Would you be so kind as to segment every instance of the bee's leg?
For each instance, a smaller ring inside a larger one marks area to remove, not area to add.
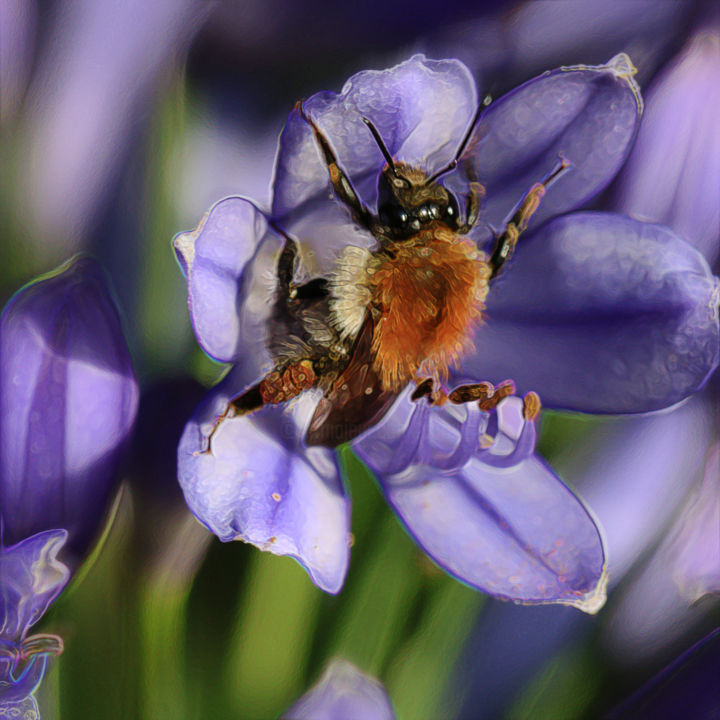
[[[541,181],[533,185],[524,196],[518,208],[503,230],[496,239],[489,261],[491,269],[491,278],[497,275],[507,260],[511,257],[521,233],[526,230],[531,219],[537,210],[550,184],[563,174],[570,166],[567,160],[561,156],[560,161]]]
[[[301,116],[311,128],[320,147],[327,165],[331,183],[337,196],[351,211],[354,220],[374,234],[378,224],[372,215],[359,198],[351,182],[345,173],[340,167],[336,156],[324,134],[310,117],[305,113],[302,102],[300,101],[295,105]]]
[[[280,297],[289,297],[294,289],[294,284],[293,280],[298,249],[297,242],[286,234],[282,233],[285,238],[285,243],[278,259],[277,267],[278,289],[278,293]]]
[[[290,400],[311,387],[316,383],[317,379],[313,364],[310,360],[300,360],[270,373],[258,383],[230,400],[225,409],[215,420],[206,440],[206,448],[199,454],[206,454],[211,453],[211,441],[220,425],[224,420],[248,414],[257,410],[266,405],[276,405]]]
[[[514,381],[508,380],[495,385],[487,381],[459,386],[446,395],[444,391],[440,390],[442,397],[455,404],[463,404],[477,401],[480,409],[489,412],[496,408],[500,401],[516,393],[516,387]],[[530,391],[523,398],[523,415],[526,420],[534,420],[538,415],[541,409],[540,399],[536,392]],[[420,381],[410,400],[416,401],[427,396],[430,403],[436,402],[436,393],[433,393],[433,382],[431,378]]]
[[[465,198],[465,221],[463,225],[459,226],[457,232],[461,234],[467,234],[476,224],[479,216],[481,204],[485,194],[485,188],[477,179],[473,171],[469,169],[468,173],[470,181],[470,186]]]

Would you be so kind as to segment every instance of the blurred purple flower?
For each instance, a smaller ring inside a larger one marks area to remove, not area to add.
[[[0,5],[0,127],[8,124],[14,115],[23,97],[32,60],[37,11],[34,0],[5,0]]]
[[[98,533],[116,486],[118,460],[134,423],[138,393],[118,313],[98,264],[87,258],[77,258],[55,272],[24,287],[10,301],[3,312],[0,332],[0,716],[25,707],[35,708],[31,695],[43,676],[47,656],[61,652],[63,643],[55,636],[27,636],[28,628],[38,621],[65,585]]]
[[[694,12],[693,3],[678,3],[673,0],[534,0],[519,3],[492,18],[474,18],[457,23],[449,28],[442,28],[429,41],[429,47],[436,51],[457,52],[473,71],[494,85],[504,86],[512,79],[517,81],[561,63],[599,63],[616,53],[625,52],[632,57],[638,69],[638,77],[643,81],[651,76],[670,44],[685,30],[687,19]]]
[[[282,715],[282,720],[395,720],[391,704],[386,692],[379,682],[361,672],[352,664],[343,660],[334,660],[314,687]]]
[[[617,188],[617,206],[635,217],[666,224],[701,251],[717,268],[720,250],[720,137],[716,131],[720,97],[715,79],[720,69],[720,19],[716,16],[700,28],[649,90],[645,123]],[[654,554],[633,583],[624,589],[605,638],[608,646],[625,659],[639,659],[672,643],[718,601],[697,602],[703,595],[720,592],[720,431],[718,411],[718,376],[714,376],[701,397],[705,402],[704,423],[711,431],[700,431],[699,416],[682,417],[677,410],[672,413],[675,426],[670,435],[693,433],[701,442],[695,456],[704,468],[700,482],[694,485],[682,504],[675,503],[680,512]],[[688,465],[681,471],[693,479]],[[678,465],[679,455],[676,451],[672,464]],[[645,493],[655,492],[649,484]]]
[[[617,188],[617,209],[639,219],[667,225],[702,252],[712,265],[717,260],[720,247],[720,137],[717,120],[720,109],[720,85],[717,81],[720,70],[720,18],[715,23],[704,27],[697,32],[683,51],[658,78],[649,90],[646,111],[637,140]]]
[[[19,220],[30,230],[28,241],[41,242],[45,248],[54,247],[53,257],[61,257],[81,247],[89,225],[96,217],[101,201],[105,199],[149,99],[161,92],[169,77],[168,69],[182,58],[192,35],[209,4],[203,0],[161,0],[151,3],[133,0],[118,3],[111,0],[77,0],[73,2],[55,4],[52,26],[47,29],[50,39],[38,54],[37,69],[30,86],[22,130],[22,176],[18,185]]]
[[[530,81],[486,108],[479,118],[475,165],[487,189],[485,218],[500,227],[523,193],[564,155],[574,168],[551,187],[511,268],[492,289],[488,301],[488,323],[476,333],[477,352],[463,361],[463,379],[499,381],[512,376],[524,390],[537,389],[549,405],[599,412],[643,412],[673,404],[699,388],[718,361],[717,309],[710,304],[716,284],[700,255],[665,229],[610,214],[581,213],[554,218],[581,205],[607,184],[625,159],[638,122],[641,103],[628,59],[622,55],[604,66],[563,68]],[[264,342],[274,289],[275,266],[284,241],[264,214],[243,198],[228,198],[214,205],[195,232],[178,235],[174,243],[188,282],[189,306],[197,339],[210,356],[236,366],[189,421],[179,447],[179,478],[189,506],[198,519],[223,540],[242,539],[272,552],[296,557],[322,589],[338,592],[348,564],[349,504],[331,451],[305,445],[303,439],[317,396],[308,392],[288,408],[275,406],[223,422],[213,438],[212,454],[201,454],[212,422],[232,397],[264,375],[273,363]],[[535,430],[511,400],[489,415],[473,407],[432,408],[409,400],[408,389],[375,427],[353,441],[352,448],[374,471],[391,505],[419,544],[447,571],[473,586],[500,597],[523,602],[563,602],[594,612],[604,599],[604,555],[596,527],[582,504],[534,454]],[[433,61],[417,56],[393,69],[353,75],[341,93],[319,93],[304,103],[305,110],[328,135],[341,164],[366,202],[372,203],[382,156],[360,117],[370,117],[395,158],[434,171],[451,159],[475,112],[478,93],[465,67],[457,61]],[[329,202],[328,171],[307,123],[294,110],[281,137],[274,184],[273,221],[299,239],[306,277],[327,276],[344,246],[372,247],[374,240],[351,221],[341,203]],[[492,234],[480,224],[474,239],[483,246]]]

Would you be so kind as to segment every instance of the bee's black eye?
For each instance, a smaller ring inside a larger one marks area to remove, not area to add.
[[[457,201],[452,193],[448,193],[448,204],[446,208],[444,213],[446,221],[453,225],[453,226],[457,226],[459,219],[459,213]]]
[[[387,205],[380,208],[379,214],[382,223],[392,228],[402,228],[407,224],[409,217],[406,211],[400,205]]]

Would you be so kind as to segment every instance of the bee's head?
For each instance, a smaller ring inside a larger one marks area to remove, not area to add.
[[[427,224],[436,221],[441,221],[453,230],[457,230],[459,224],[458,205],[454,195],[437,182],[436,178],[448,169],[430,176],[422,169],[394,161],[381,136],[371,121],[363,117],[364,121],[374,138],[386,161],[378,182],[378,213],[380,221],[388,235],[395,240],[409,239],[423,229]]]
[[[387,229],[392,238],[400,240],[409,238],[416,234],[432,221],[441,221],[455,231],[458,226],[458,205],[454,195],[436,181],[428,182],[428,175],[421,169],[398,163],[385,166],[379,178],[378,187],[378,212],[380,221]]]

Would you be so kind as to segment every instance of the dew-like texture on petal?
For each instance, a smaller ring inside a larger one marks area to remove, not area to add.
[[[473,421],[474,407],[430,409],[425,403],[411,403],[407,390],[383,419],[353,443],[353,448],[376,475],[388,500],[416,541],[443,569],[472,586],[499,598],[528,603],[558,602],[572,605],[589,612],[596,612],[604,601],[604,552],[599,532],[583,504],[541,460],[531,454],[512,465],[503,468],[490,463],[493,451],[480,446],[485,437],[475,424],[473,437],[463,432]],[[517,398],[508,407],[513,414],[520,414]],[[456,465],[442,461],[453,454],[459,461]],[[466,445],[464,457],[457,453],[459,445]],[[501,416],[500,425],[508,423]]]
[[[483,111],[470,143],[471,157],[467,164],[486,188],[486,199],[481,220],[499,228],[526,191],[556,166],[561,155],[573,166],[552,185],[532,221],[534,227],[553,216],[576,209],[605,187],[618,171],[628,154],[640,120],[641,102],[638,90],[630,75],[631,65],[625,55],[612,59],[608,65],[558,69],[535,78],[506,94]]]
[[[278,555],[291,555],[304,567],[318,587],[334,594],[341,589],[349,561],[350,503],[344,491],[333,453],[325,448],[304,448],[302,438],[316,399],[309,393],[289,407],[267,407],[253,414],[224,420],[212,437],[211,452],[207,453],[207,438],[214,420],[225,409],[232,385],[237,388],[236,376],[231,376],[206,399],[187,424],[178,448],[178,477],[188,505],[196,518],[223,541],[242,540]]]
[[[236,361],[245,354],[247,342],[258,343],[258,334],[272,306],[268,301],[270,286],[262,293],[257,285],[273,286],[275,262],[283,244],[282,238],[271,230],[265,216],[248,200],[238,197],[230,197],[216,203],[205,216],[196,230],[177,235],[174,240],[175,251],[188,281],[188,301],[191,319],[198,342],[211,357],[222,362]]]
[[[304,109],[326,136],[338,159],[339,163],[367,204],[374,204],[377,178],[385,162],[380,149],[362,120],[363,115],[372,121],[395,159],[436,170],[451,159],[471,121],[477,105],[477,95],[474,82],[467,68],[457,60],[429,60],[420,54],[394,67],[380,71],[364,71],[350,77],[340,94],[328,91],[316,94],[304,102]],[[273,215],[286,229],[295,231],[292,219],[318,200],[326,201],[332,192],[327,165],[311,129],[296,108],[291,114],[281,136],[274,185]],[[335,204],[338,220],[347,219],[348,212],[337,200]]]
[[[463,361],[463,372],[480,380],[515,379],[521,391],[535,389],[547,406],[590,412],[613,413],[650,411],[673,405],[701,387],[719,361],[718,285],[701,255],[667,228],[605,213],[578,213],[553,220],[530,238],[522,240],[514,259],[492,287],[487,301],[487,322],[475,335],[476,352]]]
[[[643,122],[617,191],[617,209],[639,219],[666,224],[686,240],[702,251],[711,264],[718,258],[720,251],[720,129],[717,124],[720,110],[720,23],[699,32],[679,58],[660,77],[650,89]]]
[[[23,639],[29,627],[39,620],[69,580],[70,571],[56,556],[67,540],[68,534],[63,528],[39,533],[12,546],[0,547],[0,640],[15,644]]]
[[[43,530],[61,527],[70,532],[66,550],[74,556],[66,558],[72,564],[83,554],[95,536],[115,486],[117,463],[133,426],[138,402],[138,390],[117,309],[109,292],[101,268],[94,260],[80,257],[63,267],[59,272],[26,286],[11,299],[3,313],[0,331],[0,499],[5,544],[11,544]]]
[[[639,718],[691,718],[699,720],[711,720],[716,717],[720,703],[720,682],[718,682],[718,668],[720,668],[720,628],[711,633],[686,651],[647,683],[634,695],[608,716],[608,720],[635,720]]]
[[[395,716],[387,693],[378,681],[361,672],[349,662],[342,660],[334,660],[315,686],[282,715],[282,720],[394,720]]]

